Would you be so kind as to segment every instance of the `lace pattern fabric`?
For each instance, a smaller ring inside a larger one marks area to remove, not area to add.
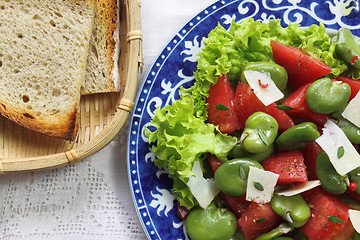
[[[125,153],[127,144],[127,130],[122,130],[117,136],[107,147],[80,163],[59,168],[44,171],[4,175],[0,176],[0,239],[90,239],[146,239],[134,208],[127,180]]]

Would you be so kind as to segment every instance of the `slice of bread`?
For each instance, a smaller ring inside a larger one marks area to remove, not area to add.
[[[84,75],[84,71],[93,22],[95,5],[93,0],[0,0],[0,111],[2,115],[23,126],[48,135],[73,140],[77,132],[77,120],[80,97],[80,89]]]
[[[119,4],[118,0],[96,0],[96,9],[93,29],[90,42],[85,74],[85,79],[81,89],[81,94],[85,95],[88,94],[120,91],[120,80],[118,66],[118,62],[120,49],[119,38]]]

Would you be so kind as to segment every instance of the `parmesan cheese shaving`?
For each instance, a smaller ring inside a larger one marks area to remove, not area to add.
[[[323,129],[323,133],[316,141],[328,155],[331,162],[336,170],[340,175],[344,175],[354,169],[360,166],[360,156],[354,147],[348,139],[342,130],[332,121],[328,120],[325,124]],[[343,148],[343,155],[339,158],[338,153],[339,148]]]
[[[199,162],[195,161],[193,166],[192,171],[195,176],[189,178],[189,180],[187,183],[188,187],[189,185],[190,190],[199,203],[199,204],[202,208],[206,208],[208,206],[218,193],[219,191],[216,187],[215,183],[213,179],[206,179],[203,177],[203,173]]]
[[[307,191],[321,185],[320,181],[318,180],[312,180],[314,181],[309,181],[305,183],[300,183],[295,185],[288,189],[278,192],[278,195],[289,196],[293,196]]]
[[[349,211],[349,217],[351,222],[353,226],[356,231],[356,232],[360,233],[360,211],[351,209]]]
[[[269,171],[265,171],[265,170],[253,167],[250,167],[249,170],[247,185],[246,195],[246,199],[247,201],[251,201],[259,203],[265,203],[270,202],[273,195],[275,185],[276,185],[279,175]],[[262,186],[262,191],[261,189],[260,191],[258,186]]]
[[[244,75],[250,86],[253,90],[258,99],[266,106],[267,106],[274,102],[283,98],[284,94],[279,90],[274,82],[271,78],[270,73],[266,73],[255,71],[249,70],[244,72]]]
[[[342,116],[354,124],[358,127],[360,127],[360,90],[355,97],[350,101],[348,105],[345,109],[342,114]]]

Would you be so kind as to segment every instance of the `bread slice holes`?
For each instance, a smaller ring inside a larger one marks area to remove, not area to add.
[[[33,16],[34,21],[35,20],[42,20],[42,17],[40,15],[36,14]]]
[[[30,100],[29,96],[25,95],[22,96],[22,101],[25,103],[29,102]]]
[[[3,63],[4,62],[0,61],[0,67],[2,67]]]
[[[55,15],[59,17],[63,17],[61,13],[57,12],[54,12]]]
[[[61,93],[60,89],[54,89],[52,92],[52,96],[56,97],[61,95]]]
[[[33,119],[35,118],[31,115],[27,113],[24,113],[23,116],[27,117],[28,118]]]
[[[19,33],[17,35],[18,38],[23,38],[24,37],[23,34]]]
[[[16,74],[20,72],[20,70],[19,69],[15,69],[12,71]]]
[[[0,104],[0,107],[4,109],[5,110],[6,110],[6,106],[4,104]]]
[[[52,20],[50,20],[50,25],[54,27],[56,27],[56,23]]]
[[[96,47],[93,45],[91,45],[91,50],[94,54],[96,57],[97,59],[98,57],[98,53]]]
[[[5,10],[5,6],[3,5],[1,5],[0,8],[0,10]]]

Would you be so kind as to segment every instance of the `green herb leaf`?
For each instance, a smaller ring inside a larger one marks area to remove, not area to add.
[[[293,108],[289,106],[285,105],[280,105],[276,106],[277,109],[285,111],[293,110]]]
[[[257,190],[262,191],[264,190],[264,188],[261,183],[257,182],[253,182],[254,184],[254,186]]]
[[[217,104],[216,106],[215,104],[215,108],[218,110],[224,111],[231,110],[226,106],[221,104]]]
[[[257,219],[256,222],[256,223],[260,223],[267,219],[268,218],[259,218],[261,219]]]
[[[258,129],[258,133],[261,140],[265,145],[269,145],[268,139],[264,130],[260,129]]]
[[[344,223],[344,221],[336,216],[328,216],[330,217],[326,217],[328,218],[330,222],[335,223]]]
[[[344,153],[344,147],[342,146],[340,146],[337,151],[337,157],[339,158],[343,157]]]
[[[239,171],[240,169],[239,173],[240,177],[242,180],[246,180],[247,176],[247,174],[244,168],[240,163],[239,166]]]

